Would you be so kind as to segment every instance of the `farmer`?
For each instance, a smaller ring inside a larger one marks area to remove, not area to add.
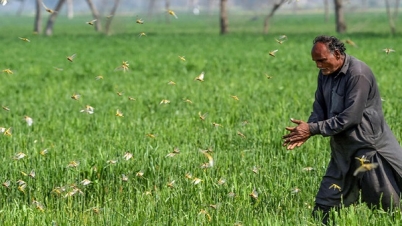
[[[313,40],[313,47],[311,51],[312,59],[320,70],[318,74],[318,84],[313,105],[313,110],[307,122],[291,119],[298,126],[285,128],[289,133],[283,137],[284,144],[289,151],[304,144],[310,137],[315,135],[330,136],[331,157],[328,167],[320,185],[315,201],[313,215],[318,217],[318,212],[322,212],[322,220],[324,224],[328,224],[328,215],[331,208],[337,209],[343,206],[348,206],[358,201],[360,190],[362,200],[372,207],[382,208],[388,210],[399,205],[400,194],[402,190],[402,150],[398,142],[385,121],[382,109],[379,90],[373,73],[365,63],[345,53],[346,47],[337,37],[319,36]]]

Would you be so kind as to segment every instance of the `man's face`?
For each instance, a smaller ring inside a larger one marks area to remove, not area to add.
[[[316,64],[317,68],[321,69],[320,70],[323,75],[328,75],[334,72],[340,68],[342,66],[343,62],[343,58],[339,51],[337,50],[331,53],[326,44],[320,42],[316,42],[318,43],[315,43],[311,51],[312,59]]]

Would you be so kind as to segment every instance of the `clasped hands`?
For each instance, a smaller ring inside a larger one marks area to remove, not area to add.
[[[288,134],[283,136],[282,139],[284,140],[283,145],[283,146],[287,146],[287,149],[290,150],[294,149],[296,147],[300,147],[304,142],[308,140],[311,135],[308,123],[305,122],[301,120],[290,119],[292,120],[290,121],[298,125],[294,127],[286,127],[285,129],[290,132]]]

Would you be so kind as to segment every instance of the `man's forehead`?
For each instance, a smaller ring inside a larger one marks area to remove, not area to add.
[[[311,51],[311,53],[312,55],[317,57],[324,58],[330,54],[332,53],[329,50],[329,49],[325,43],[318,42],[316,43],[315,43]]]
[[[328,46],[324,43],[320,42],[316,42],[318,43],[315,43],[312,49],[312,52],[326,53],[330,52]]]

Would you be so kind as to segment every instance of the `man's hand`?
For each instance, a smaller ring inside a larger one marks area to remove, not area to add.
[[[309,139],[307,137],[306,139],[292,142],[285,143],[284,141],[283,147],[284,146],[288,145],[287,146],[287,150],[292,150],[296,147],[300,147],[303,144]]]
[[[290,150],[294,149],[296,147],[300,147],[304,142],[308,140],[311,135],[310,133],[309,126],[306,122],[299,120],[291,119],[292,122],[298,124],[296,127],[286,127],[285,129],[289,131],[290,131],[290,133],[282,137],[284,140],[283,146],[287,146],[287,149]]]

